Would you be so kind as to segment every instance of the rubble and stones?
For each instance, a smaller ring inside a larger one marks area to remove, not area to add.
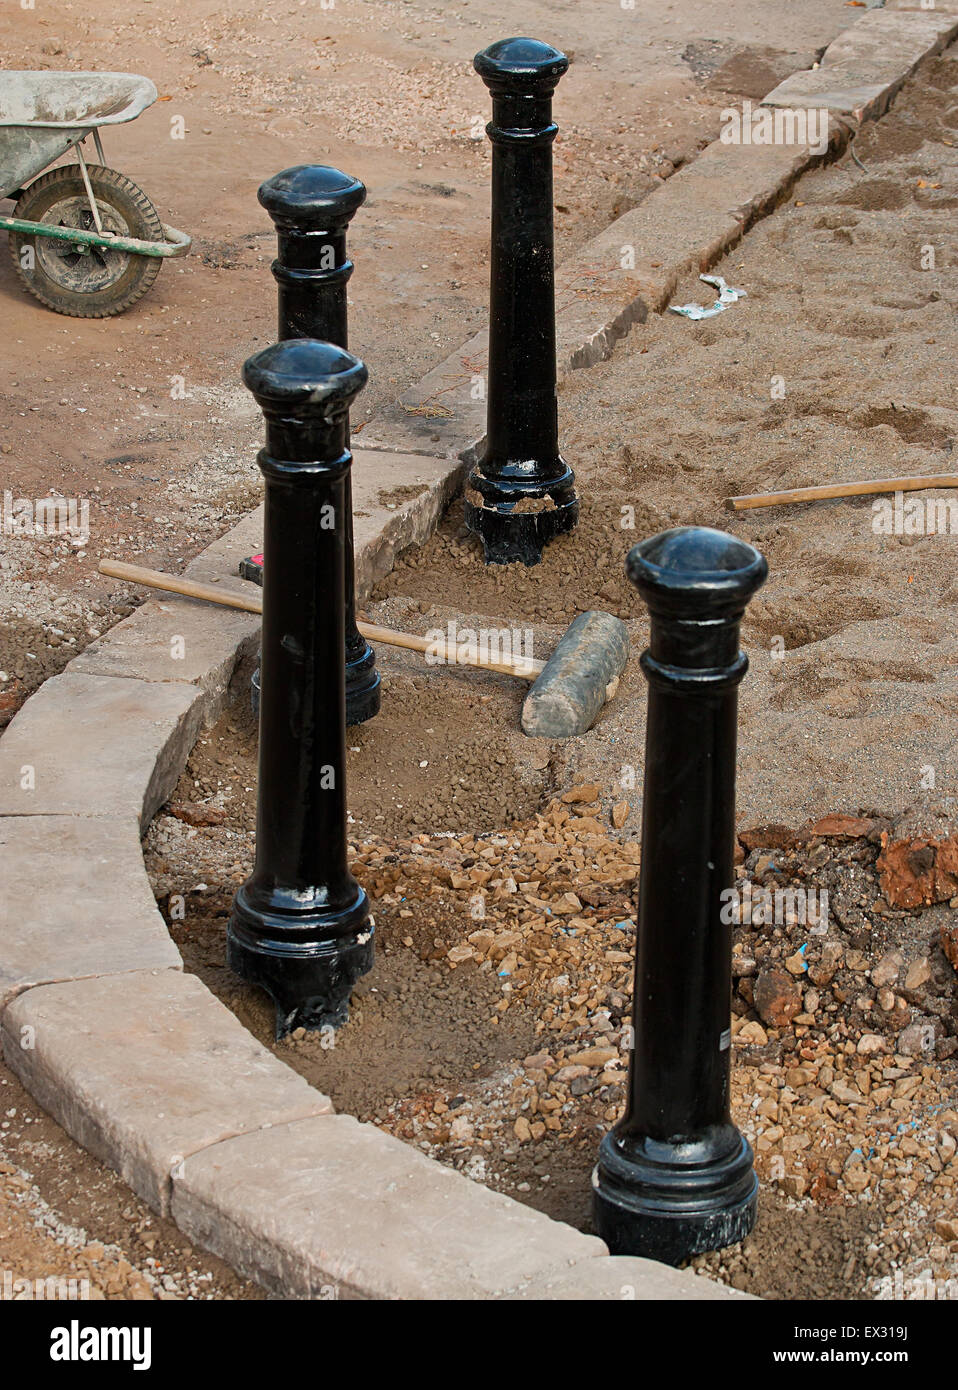
[[[942,1234],[958,1199],[958,979],[940,944],[939,907],[924,915],[893,908],[880,894],[872,821],[862,817],[865,836],[836,824],[834,835],[792,834],[745,832],[737,885],[743,900],[763,887],[791,888],[782,920],[734,925],[732,1115],[754,1146],[766,1217],[740,1249],[698,1259],[695,1267],[754,1292],[767,1291],[776,1261],[790,1263],[792,1296],[814,1296],[821,1270],[800,1276],[802,1231],[814,1228],[840,1267],[829,1276],[846,1296],[874,1297],[890,1271],[958,1278],[958,1242]],[[323,1066],[332,1057],[305,1034],[282,1047],[283,1059],[329,1091],[335,1102],[475,1177],[563,1218],[588,1223],[588,1175],[601,1134],[619,1117],[625,1098],[629,1054],[638,845],[617,837],[600,811],[598,784],[573,786],[534,817],[497,833],[360,837],[353,846],[353,867],[375,904],[381,951],[414,957],[408,989],[424,998],[440,981],[468,971],[438,1070],[430,1062],[417,1089],[383,1085],[378,1097],[351,1098],[348,1059],[363,1013],[337,1043],[337,1085]],[[216,911],[223,915],[250,845],[250,832],[222,826],[198,829],[161,814],[148,834],[148,862],[161,903],[185,887],[204,898],[220,894]],[[473,1059],[478,1027],[489,1037],[511,1026],[532,1045],[522,1056],[456,1063],[457,1037]],[[841,1215],[843,1237],[816,1224]],[[815,888],[820,909],[809,917],[801,909]],[[201,929],[194,915],[180,947]]]

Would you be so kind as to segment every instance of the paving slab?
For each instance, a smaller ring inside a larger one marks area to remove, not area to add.
[[[911,64],[911,71],[925,57],[934,53],[949,42],[955,21],[956,4],[939,4],[927,8],[919,5],[906,10],[899,10],[886,6],[870,9],[829,44],[823,55],[820,69],[845,68],[868,64],[876,70],[886,72],[893,68],[903,75],[907,64]]]
[[[182,1231],[269,1290],[314,1299],[330,1288],[343,1297],[403,1299],[469,1299],[489,1297],[569,1264],[608,1254],[604,1243],[475,1183],[380,1130],[344,1115],[290,1124],[225,1142],[187,1159],[174,1177],[171,1213]]]
[[[0,816],[71,814],[137,820],[144,827],[172,790],[197,736],[203,717],[203,693],[198,687],[176,683],[156,683],[67,670],[49,679],[21,708],[0,739]]]
[[[617,338],[650,312],[662,312],[684,275],[704,271],[738,241],[754,220],[772,210],[816,157],[808,145],[736,145],[716,140],[641,202],[586,245],[577,259],[580,281],[570,281],[576,307],[567,307],[558,321],[563,349],[578,366],[587,366],[609,354]],[[713,293],[703,285],[702,302]],[[572,334],[566,324],[576,325]]]
[[[471,465],[485,434],[486,418],[485,390],[488,352],[488,331],[483,329],[405,391],[396,404],[381,412],[364,427],[363,447],[383,447],[429,453],[448,458],[462,458]]]
[[[536,1279],[520,1291],[507,1294],[508,1299],[528,1301],[668,1301],[733,1300],[762,1301],[710,1279],[647,1259],[628,1256],[607,1256],[580,1262],[571,1267],[552,1272]]]
[[[208,697],[207,720],[214,716],[225,702],[232,671],[257,642],[260,623],[257,616],[169,594],[153,598],[90,645],[67,665],[66,671],[133,678],[153,682],[176,682],[199,686]]]
[[[331,1116],[331,1102],[259,1044],[197,978],[173,969],[39,987],[25,992],[7,1006],[0,1021],[4,1059],[38,1102],[84,1147],[115,1170],[157,1212],[168,1212],[171,1176],[190,1155],[230,1137],[308,1116]]]
[[[139,676],[144,679],[195,681],[215,700],[226,689],[231,672],[246,653],[258,643],[259,618],[166,595],[149,603],[84,651],[67,669]],[[460,488],[465,465],[458,458],[354,446],[353,451],[354,546],[357,602],[364,603],[374,587],[393,567],[396,555],[409,545],[422,543],[434,531],[437,521]],[[188,564],[185,574],[192,579],[215,584],[227,593],[250,594],[250,584],[236,573],[241,560],[262,550],[264,508],[259,506]],[[168,660],[166,641],[178,633],[187,638],[184,658]]]
[[[264,505],[260,504],[196,556],[186,567],[184,573],[192,579],[202,582],[221,584],[224,588],[248,596],[251,584],[239,576],[238,567],[241,560],[262,550],[264,523]]]
[[[353,493],[355,577],[357,601],[361,604],[367,600],[374,586],[392,570],[397,555],[410,545],[421,544],[431,535],[447,506],[460,489],[465,464],[457,459],[447,460],[420,454],[397,453],[356,448],[354,452]]]
[[[649,284],[657,282],[654,275],[649,282],[636,275],[625,240],[615,235],[620,218],[609,230],[587,243],[574,262],[563,267],[558,274],[556,288],[557,314],[557,356],[560,374],[591,366],[610,357],[616,343],[636,325],[647,321],[650,304]],[[653,267],[650,255],[643,258],[642,270],[646,272],[663,266],[658,252]],[[658,196],[658,188],[649,197]]]
[[[0,818],[0,1008],[30,986],[157,968],[180,968],[181,960],[154,899],[142,857],[138,825],[132,817],[125,821],[66,816]]]
[[[883,8],[870,10],[826,48],[820,68],[793,73],[764,98],[763,104],[775,107],[823,107],[859,121],[876,118],[886,110],[900,88],[924,58],[940,52],[958,33],[958,14],[953,10],[937,9],[892,10]]]

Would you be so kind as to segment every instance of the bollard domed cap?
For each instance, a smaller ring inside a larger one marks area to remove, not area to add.
[[[243,366],[243,380],[265,413],[287,413],[329,420],[344,411],[366,383],[368,374],[365,364],[344,349],[313,339],[294,339],[271,345],[248,359]]]
[[[527,37],[515,37],[499,41],[477,54],[474,60],[474,68],[493,93],[536,94],[547,95],[553,91],[560,78],[568,69],[569,61],[565,54],[549,45]]]
[[[291,227],[303,230],[326,230],[347,224],[366,197],[366,188],[362,182],[332,166],[314,165],[300,165],[286,169],[264,182],[258,190],[258,199],[278,227]]]
[[[739,613],[768,576],[767,560],[755,547],[725,532],[706,527],[679,527],[662,532],[633,547],[626,560],[627,574],[653,612],[679,617],[718,617]]]

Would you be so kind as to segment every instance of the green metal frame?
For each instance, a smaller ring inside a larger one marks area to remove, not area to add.
[[[162,242],[144,240],[28,221],[11,217],[0,216],[0,228],[22,235],[36,235],[135,254],[163,258],[171,258],[185,254],[192,246],[192,237],[164,223],[162,228],[166,240]]]

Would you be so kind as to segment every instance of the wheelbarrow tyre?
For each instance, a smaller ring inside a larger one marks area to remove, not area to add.
[[[109,317],[127,309],[148,291],[159,273],[162,258],[128,253],[107,253],[114,270],[109,283],[83,288],[83,269],[79,255],[75,256],[77,269],[68,270],[66,260],[61,273],[51,253],[37,255],[37,243],[43,241],[60,248],[68,244],[48,238],[10,233],[10,254],[18,277],[27,290],[48,307],[64,315],[87,318]],[[88,166],[88,174],[98,205],[118,233],[143,240],[160,241],[164,239],[162,223],[151,201],[137,185],[115,170],[99,166]],[[66,165],[44,174],[28,187],[17,204],[14,215],[22,220],[41,221],[59,203],[75,209],[88,200],[79,167]],[[35,248],[32,258],[22,255],[25,247]],[[105,263],[105,257],[99,257],[97,264]]]

